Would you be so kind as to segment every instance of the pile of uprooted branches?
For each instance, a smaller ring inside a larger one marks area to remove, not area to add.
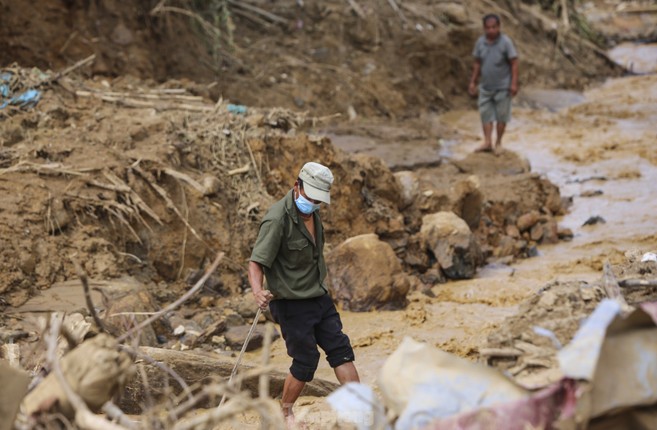
[[[154,314],[122,335],[115,337],[108,333],[103,322],[95,312],[85,273],[80,274],[85,291],[88,307],[99,333],[85,340],[79,339],[80,333],[73,327],[63,324],[62,315],[53,314],[43,327],[41,344],[32,354],[39,356],[33,369],[29,392],[22,400],[20,411],[13,427],[17,429],[51,429],[64,428],[128,430],[153,428],[168,429],[181,429],[208,428],[229,420],[239,414],[250,411],[260,416],[263,428],[285,428],[278,402],[269,397],[269,374],[273,368],[268,364],[273,327],[270,323],[266,332],[261,366],[243,373],[236,373],[237,365],[228,381],[218,381],[200,386],[190,386],[171,368],[153,359],[129,341],[138,337],[139,331],[151,323],[182,304],[196,293],[216,268],[223,256],[220,252],[195,286],[172,304]],[[140,377],[145,388],[150,386],[142,362],[153,364],[180,384],[182,393],[178,396],[171,394],[157,403],[151,398],[138,417],[129,417],[114,402],[116,395],[121,393],[131,378]],[[258,395],[254,397],[248,391],[239,389],[243,379],[259,377]],[[214,405],[200,413],[196,410],[201,405]]]

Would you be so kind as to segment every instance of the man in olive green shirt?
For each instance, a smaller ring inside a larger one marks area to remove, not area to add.
[[[330,204],[330,188],[333,182],[333,175],[327,167],[314,162],[304,164],[292,189],[284,197],[273,205],[262,220],[258,236],[249,263],[249,281],[258,306],[263,309],[269,306],[273,318],[280,326],[288,354],[293,360],[284,385],[281,403],[286,420],[293,421],[292,407],[306,383],[313,379],[320,357],[318,345],[325,351],[327,360],[333,369],[340,383],[359,382],[358,373],[353,363],[354,355],[349,339],[342,331],[342,322],[324,283],[327,271],[323,255],[324,231],[318,211],[321,203]],[[267,289],[263,288],[264,277],[267,281]]]

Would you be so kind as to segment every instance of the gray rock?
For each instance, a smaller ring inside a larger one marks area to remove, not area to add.
[[[460,218],[452,212],[438,212],[438,213],[423,216],[420,234],[428,250],[434,255],[446,277],[453,279],[468,279],[473,277],[477,267],[482,261],[481,251],[468,225]]]
[[[240,315],[236,313],[226,312],[225,315],[225,322],[227,327],[234,327],[244,325],[246,322],[245,318],[244,318]]]

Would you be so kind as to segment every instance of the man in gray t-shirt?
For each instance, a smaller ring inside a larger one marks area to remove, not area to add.
[[[480,80],[479,89],[478,105],[482,123],[484,136],[484,142],[475,152],[488,152],[501,147],[503,134],[511,115],[511,98],[517,94],[518,88],[518,56],[513,43],[509,37],[500,32],[500,17],[490,13],[483,18],[484,34],[477,40],[473,52],[474,62],[472,75],[469,85],[469,93],[474,96],[477,94],[477,81]],[[492,130],[495,122],[497,132],[496,141],[494,147],[492,140]]]

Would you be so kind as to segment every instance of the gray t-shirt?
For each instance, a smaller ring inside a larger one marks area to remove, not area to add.
[[[475,45],[473,52],[473,56],[481,61],[481,71],[480,86],[483,90],[490,91],[495,91],[509,89],[511,82],[511,69],[509,61],[512,59],[517,58],[518,54],[510,38],[504,34],[500,34],[498,38],[491,43],[487,41],[485,35],[480,36]]]

